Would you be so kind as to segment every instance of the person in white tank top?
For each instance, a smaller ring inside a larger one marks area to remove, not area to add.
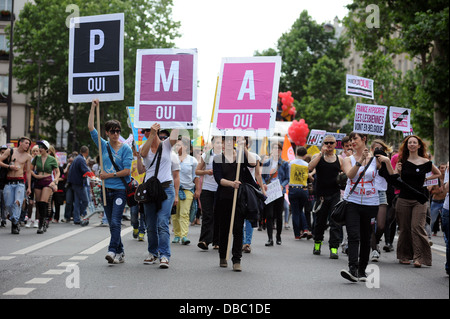
[[[386,156],[378,155],[376,159],[370,162],[372,156],[367,147],[367,135],[353,132],[349,135],[353,150],[353,155],[344,159],[343,169],[348,178],[347,184],[344,197],[348,202],[346,210],[346,226],[348,237],[348,246],[349,270],[341,270],[341,276],[353,282],[361,281],[365,281],[367,277],[365,272],[369,259],[370,251],[371,219],[377,215],[379,202],[378,191],[375,184],[375,179],[382,162],[386,163],[389,173],[392,174],[393,170],[389,160]],[[350,191],[356,182],[360,174],[369,163],[370,164],[364,175],[359,182],[354,192],[349,196]]]

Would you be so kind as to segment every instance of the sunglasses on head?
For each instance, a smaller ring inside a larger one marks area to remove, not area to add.
[[[119,129],[112,129],[108,132],[111,134],[120,134],[121,132],[121,130]]]
[[[326,145],[331,145],[335,144],[335,142],[329,141],[323,143]]]

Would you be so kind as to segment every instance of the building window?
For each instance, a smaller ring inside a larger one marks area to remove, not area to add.
[[[0,75],[0,103],[6,103],[8,95],[9,84],[9,80],[8,76],[4,75]]]
[[[12,5],[12,0],[0,0],[0,10],[11,11]]]
[[[5,34],[0,34],[0,51],[10,52],[9,51],[10,49],[9,42]]]

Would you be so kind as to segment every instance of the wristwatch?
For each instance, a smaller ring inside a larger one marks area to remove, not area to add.
[[[358,167],[362,166],[362,164],[358,162],[357,162],[354,164]]]
[[[117,173],[115,171],[114,173],[114,177],[117,177]]]

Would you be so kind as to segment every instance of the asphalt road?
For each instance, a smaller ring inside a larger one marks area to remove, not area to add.
[[[231,267],[219,268],[219,257],[216,250],[201,251],[196,245],[200,231],[200,226],[191,226],[189,234],[191,245],[172,244],[172,256],[169,269],[161,269],[156,265],[144,265],[143,261],[147,254],[147,241],[140,242],[132,238],[130,223],[125,221],[122,231],[126,257],[124,264],[110,265],[104,260],[109,240],[109,228],[97,226],[101,220],[94,216],[87,228],[71,224],[52,224],[46,234],[38,235],[35,228],[22,228],[20,235],[11,235],[9,227],[0,229],[0,299],[42,298],[47,299],[101,299],[108,298],[203,300],[255,299],[260,300],[291,299],[449,299],[449,279],[444,270],[445,246],[441,231],[433,240],[433,267],[416,268],[399,264],[394,252],[382,253],[379,262],[370,264],[370,283],[351,283],[340,276],[340,270],[347,267],[347,256],[341,253],[338,260],[329,259],[327,243],[323,247],[321,256],[313,256],[313,240],[295,240],[292,230],[282,230],[282,245],[270,247],[264,245],[267,239],[266,231],[254,231],[252,250],[251,254],[243,254],[241,273],[233,272]]]

